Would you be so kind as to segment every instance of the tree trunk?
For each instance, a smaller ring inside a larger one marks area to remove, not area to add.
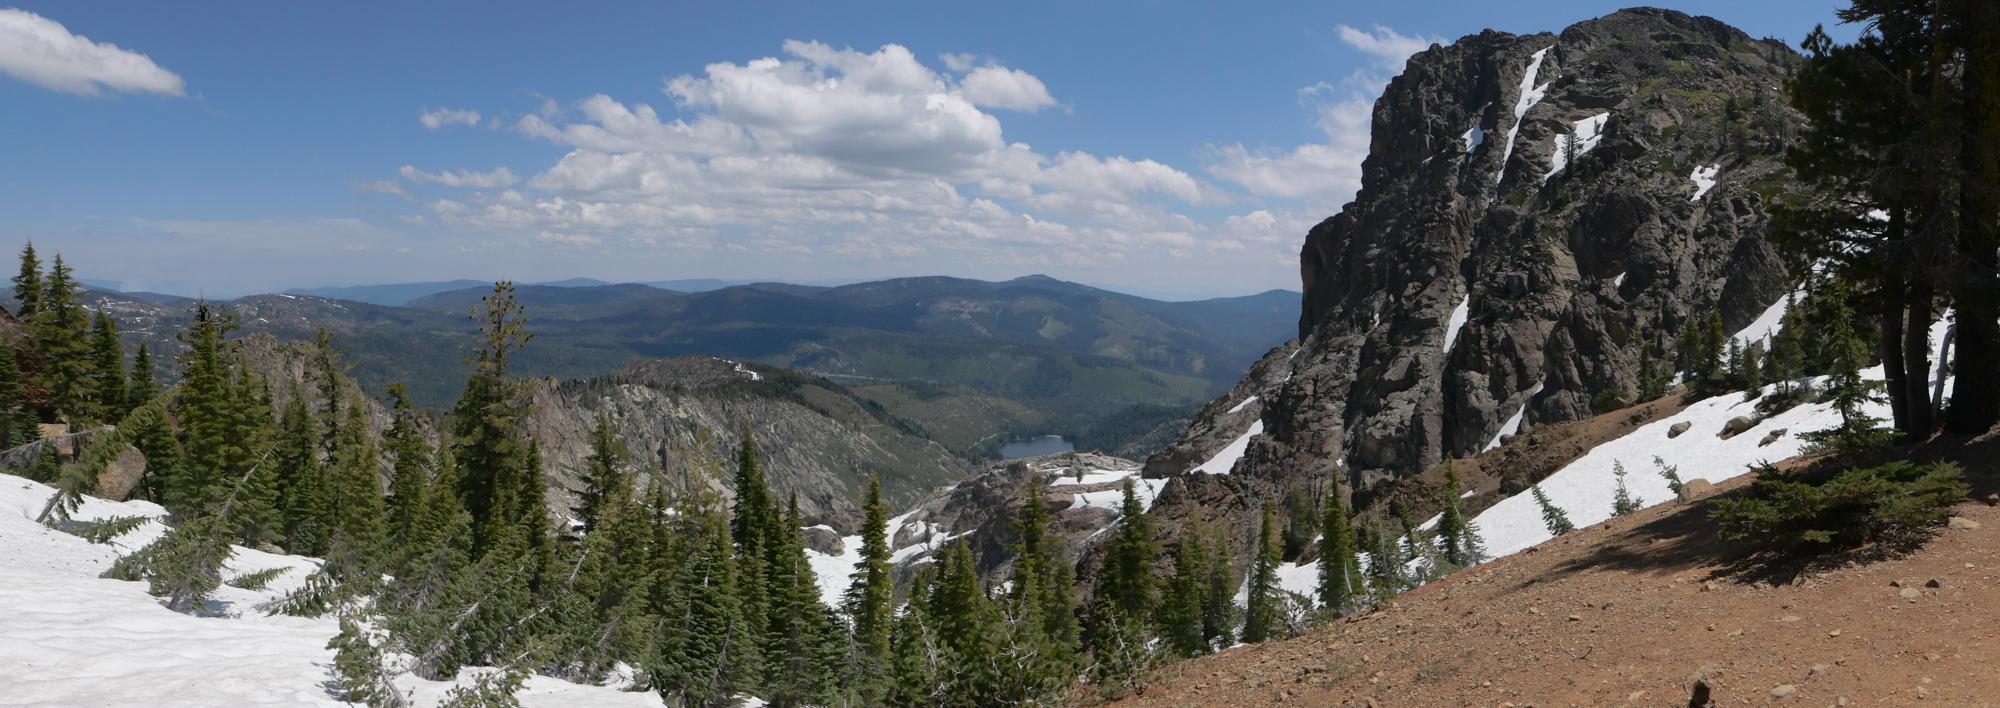
[[[1985,0],[1962,0],[1954,4],[1965,57],[1963,80],[1965,130],[1958,155],[1961,171],[1959,227],[1960,256],[1964,261],[1953,287],[1958,319],[1958,379],[1945,425],[1958,434],[1983,434],[2000,420],[2000,288],[1996,288],[1995,274],[2000,272],[2000,223],[2000,131],[2000,6]]]
[[[1929,331],[1934,320],[1933,309],[1933,288],[1930,283],[1917,279],[1910,283],[1906,293],[1906,309],[1904,319],[1904,339],[1902,344],[1906,403],[1911,420],[1911,427],[1907,430],[1919,440],[1929,437],[1935,428],[1929,387],[1930,369]]]
[[[1904,355],[1905,328],[1904,307],[1907,287],[1902,276],[1897,273],[1884,276],[1881,289],[1878,294],[1881,305],[1880,327],[1878,350],[1881,357],[1892,411],[1892,417],[1895,428],[1905,434],[1913,437],[1919,434],[1915,427],[1908,396],[1907,373]]]

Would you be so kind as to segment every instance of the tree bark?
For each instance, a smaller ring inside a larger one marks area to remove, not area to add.
[[[1890,274],[1883,278],[1879,298],[1881,309],[1878,350],[1881,357],[1891,406],[1894,427],[1906,435],[1917,436],[1908,396],[1907,369],[1904,356],[1905,326],[1904,310],[1907,286],[1900,274]]]
[[[1929,331],[1934,320],[1933,309],[1933,286],[1919,278],[1910,283],[1906,293],[1906,310],[1903,323],[1904,339],[1902,344],[1906,403],[1911,420],[1909,432],[1919,440],[1926,438],[1934,431],[1933,406],[1928,385],[1931,371]]]

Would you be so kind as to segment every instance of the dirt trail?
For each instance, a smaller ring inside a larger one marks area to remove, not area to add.
[[[1746,475],[1689,504],[1666,503],[1558,538],[1529,551],[1472,569],[1406,594],[1387,608],[1349,618],[1287,641],[1243,647],[1163,668],[1146,692],[1127,701],[1137,705],[1252,705],[1267,704],[1417,706],[1474,705],[1552,706],[1687,705],[1692,678],[1704,675],[1721,706],[1771,702],[1807,705],[2000,705],[2000,509],[1971,501],[1954,510],[1962,520],[1907,556],[1864,563],[1823,562],[1816,568],[1774,568],[1736,555],[1716,540],[1706,517],[1709,500],[1747,485]],[[1934,453],[1964,461],[1976,500],[2000,490],[2000,443]]]

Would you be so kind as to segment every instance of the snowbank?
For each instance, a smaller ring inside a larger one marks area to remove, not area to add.
[[[1604,129],[1610,116],[1608,112],[1599,114],[1574,122],[1568,135],[1560,135],[1555,138],[1551,156],[1551,167],[1540,180],[1544,183],[1576,159],[1591,151],[1601,143]],[[1575,155],[1570,154],[1569,134],[1575,136]]]

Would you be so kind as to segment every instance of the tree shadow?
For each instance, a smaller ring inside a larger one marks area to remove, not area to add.
[[[1774,548],[1748,543],[1732,543],[1721,538],[1710,514],[1717,501],[1748,492],[1747,483],[1676,508],[1661,516],[1625,530],[1611,529],[1598,548],[1584,556],[1559,564],[1549,575],[1522,581],[1524,586],[1586,570],[1609,569],[1657,573],[1699,568],[1710,569],[1702,580],[1775,585],[1790,584],[1828,571],[1907,556],[1938,535],[1939,529],[1930,529],[1853,548],[1817,549],[1806,547]],[[1961,436],[1939,436],[1913,447],[1900,448],[1874,462],[1903,459],[1924,463],[1942,461],[1956,462],[1963,468],[1970,499],[1983,501],[2000,491],[2000,434],[1971,439]]]

